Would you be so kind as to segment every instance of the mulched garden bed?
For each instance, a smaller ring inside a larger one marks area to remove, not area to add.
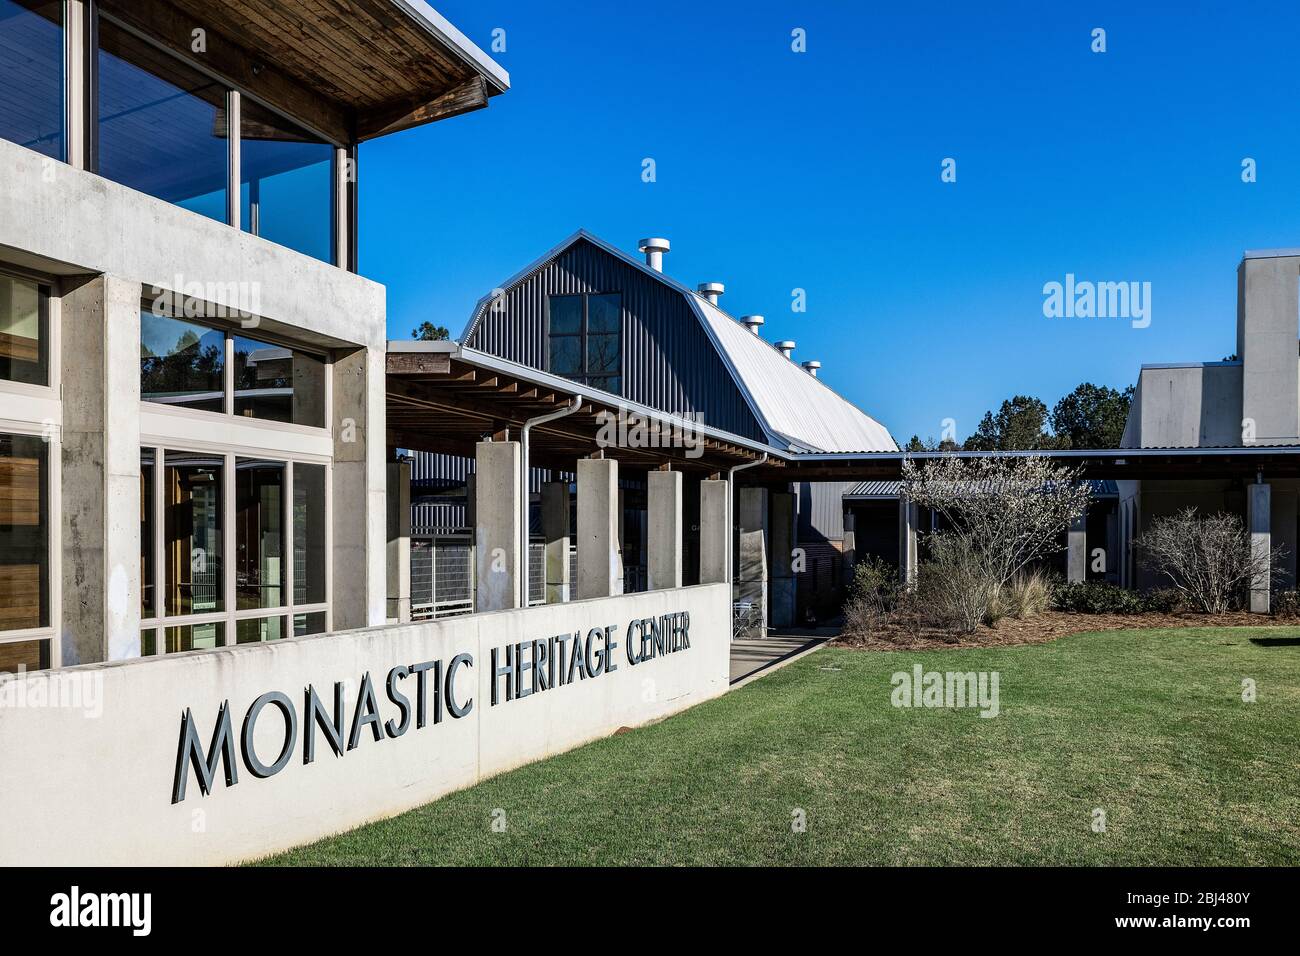
[[[970,647],[989,647],[1045,643],[1073,633],[1109,630],[1204,627],[1268,627],[1300,629],[1300,619],[1283,619],[1241,611],[1212,615],[1191,612],[1126,614],[1089,614],[1055,611],[1048,611],[1024,620],[1005,618],[992,627],[981,625],[974,634],[956,634],[914,619],[895,620],[867,634],[843,633],[831,642],[834,646],[868,650],[919,650]]]

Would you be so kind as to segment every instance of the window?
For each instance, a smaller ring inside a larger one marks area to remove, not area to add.
[[[48,385],[48,290],[34,282],[0,273],[0,379],[36,385]]]
[[[97,136],[99,174],[124,185],[223,222],[227,222],[228,139],[226,87],[171,54],[139,38],[103,16],[99,22]]]
[[[223,414],[227,407],[227,354],[229,346],[233,394],[230,405],[237,416],[319,427],[325,427],[327,362],[323,358],[300,350],[249,338],[184,319],[170,317],[151,308],[141,311],[141,397],[144,401]]]
[[[49,627],[49,513],[47,463],[47,443],[39,436],[0,434],[0,672],[49,666],[49,639],[31,639],[25,632]]]
[[[0,0],[0,138],[16,143],[58,160],[64,159],[64,41],[62,0]]]
[[[216,412],[224,411],[224,394],[225,336],[223,332],[180,319],[175,319],[145,311],[141,314],[141,399],[146,401]]]
[[[558,375],[616,394],[621,394],[621,295],[617,293],[549,296],[547,309],[548,339],[548,370]]]
[[[334,262],[334,146],[300,128],[246,97],[241,98],[240,147],[240,185],[241,223],[247,231],[326,262]]]
[[[147,447],[141,450],[141,559],[142,587],[141,654],[147,656],[324,633],[328,627],[327,543],[329,514],[328,464],[219,453],[191,452]]]

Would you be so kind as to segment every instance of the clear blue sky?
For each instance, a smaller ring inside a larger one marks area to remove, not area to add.
[[[390,336],[402,337],[427,318],[459,335],[477,298],[581,226],[628,250],[647,234],[671,238],[665,271],[684,282],[723,281],[728,312],[766,314],[768,338],[797,340],[796,359],[821,359],[823,378],[904,440],[913,433],[936,436],[948,416],[965,438],[985,411],[1016,392],[1053,402],[1083,380],[1124,388],[1142,363],[1219,359],[1235,350],[1236,267],[1243,249],[1300,245],[1300,5],[1287,3],[1093,3],[990,2],[913,5],[836,2],[528,2],[436,0],[434,5],[485,51],[497,26],[506,30],[507,51],[496,55],[514,84],[485,110],[366,144],[361,153],[361,271],[388,286]],[[1069,272],[1082,279],[1152,283],[1152,323],[1142,330],[1121,319],[1045,319],[1042,286]],[[807,289],[807,313],[791,312],[791,289]],[[1107,53],[1090,52],[1092,28],[1106,29]],[[807,30],[807,53],[791,52],[791,29]],[[944,157],[957,160],[957,182],[940,182]],[[657,161],[657,183],[640,181],[644,157]],[[1258,162],[1258,182],[1240,180],[1245,156]]]

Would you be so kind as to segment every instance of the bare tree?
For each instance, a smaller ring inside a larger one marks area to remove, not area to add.
[[[1251,537],[1238,516],[1221,512],[1199,517],[1195,508],[1187,508],[1173,515],[1155,517],[1147,530],[1135,540],[1145,566],[1166,578],[1174,588],[1185,594],[1195,606],[1207,613],[1225,613],[1249,589],[1253,580],[1261,578],[1273,583],[1286,550],[1281,547],[1265,550],[1252,547]]]
[[[952,574],[951,587],[965,593],[952,596],[962,610],[958,617],[963,629],[970,631],[986,616],[990,604],[1006,586],[1031,563],[1060,549],[1059,537],[1073,519],[1084,513],[1092,491],[1080,478],[1080,471],[1053,464],[1043,456],[961,458],[953,455],[918,463],[908,458],[903,464],[903,492],[908,498],[941,514],[953,530],[936,534],[935,558]],[[954,540],[943,542],[945,534]]]

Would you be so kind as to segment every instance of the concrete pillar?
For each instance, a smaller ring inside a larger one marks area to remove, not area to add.
[[[1086,512],[1073,518],[1067,531],[1067,582],[1072,583],[1081,583],[1086,580],[1087,572]]]
[[[476,448],[475,493],[491,503],[491,507],[476,508],[475,540],[476,586],[475,612],[482,612],[519,607],[519,582],[520,556],[521,510],[521,491],[519,484],[521,453],[519,441],[478,442]]]
[[[737,510],[738,548],[735,587],[736,601],[752,604],[758,613],[760,634],[765,634],[768,623],[768,591],[769,583],[767,557],[768,519],[768,490],[760,487],[742,487],[737,493]]]
[[[568,482],[552,481],[543,484],[541,495],[541,522],[544,541],[545,599],[546,604],[565,603],[569,601],[571,590],[569,553],[570,547],[570,496]]]
[[[1297,362],[1296,347],[1300,273],[1300,256],[1265,254],[1243,259],[1238,268],[1238,330],[1237,353],[1242,362],[1242,417],[1253,434],[1253,439],[1243,433],[1243,444],[1273,444],[1294,442],[1300,435],[1300,409],[1295,398],[1300,388],[1300,366]]]
[[[700,570],[699,579],[701,584],[726,582],[728,552],[731,541],[731,534],[728,518],[728,498],[729,484],[726,480],[707,479],[700,481],[700,517],[699,521],[700,549]]]
[[[770,624],[776,628],[788,628],[795,624],[796,589],[793,565],[796,533],[795,495],[787,492],[770,493],[771,578],[769,591],[770,605]]]
[[[648,528],[647,555],[648,589],[653,590],[680,588],[683,581],[683,475],[677,471],[650,471],[647,476],[647,516]]]
[[[332,601],[334,630],[383,625],[387,615],[386,525],[385,352],[382,347],[371,347],[333,356],[333,382],[333,580]]]
[[[409,461],[388,462],[387,469],[387,619],[400,623],[408,623],[411,618],[411,515],[410,494],[411,466]]]
[[[1271,531],[1271,486],[1264,483],[1255,483],[1247,486],[1247,524],[1252,552],[1257,557],[1269,554],[1272,548]],[[1270,582],[1268,574],[1264,572],[1255,576],[1251,583],[1249,610],[1254,613],[1268,613],[1270,609]]]
[[[66,292],[62,301],[63,347],[61,351],[63,411],[61,435],[62,664],[66,666],[140,656],[140,434],[139,429],[141,284],[100,275]]]
[[[900,580],[909,590],[916,586],[918,560],[918,543],[917,534],[919,522],[919,506],[900,493],[899,506],[899,566]]]
[[[618,485],[618,462],[613,459],[580,459],[577,464],[577,593],[579,599],[613,596],[623,593],[623,569],[618,535],[620,495]]]

